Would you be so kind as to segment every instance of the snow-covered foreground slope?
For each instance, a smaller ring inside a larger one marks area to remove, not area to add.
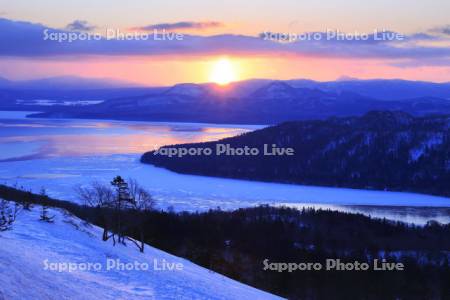
[[[109,242],[101,242],[101,228],[86,224],[82,221],[59,210],[51,210],[51,214],[55,215],[55,222],[52,224],[39,221],[39,207],[35,206],[31,212],[22,211],[11,231],[0,233],[0,299],[139,299],[281,299],[275,296],[240,283],[196,265],[186,260],[147,246],[143,255],[132,245],[115,247]],[[158,269],[178,263],[181,270],[154,270],[155,262]],[[126,270],[123,265],[117,263],[140,264],[133,270]],[[69,263],[74,264],[71,271],[58,272],[56,268],[69,267]]]

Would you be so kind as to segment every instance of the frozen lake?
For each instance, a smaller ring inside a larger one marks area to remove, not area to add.
[[[199,211],[219,207],[223,209],[231,209],[261,204],[284,205],[303,207],[329,208],[343,211],[358,212],[374,216],[422,224],[431,219],[446,223],[450,222],[450,198],[418,194],[319,187],[257,182],[178,174],[167,170],[139,163],[140,153],[169,144],[214,140],[256,129],[261,126],[172,123],[156,123],[86,120],[66,120],[26,119],[24,113],[10,112],[0,112],[0,183],[21,186],[36,192],[44,187],[51,196],[72,201],[78,201],[73,191],[75,187],[96,180],[108,182],[117,174],[127,178],[135,178],[154,195],[160,208],[172,207],[177,211]]]

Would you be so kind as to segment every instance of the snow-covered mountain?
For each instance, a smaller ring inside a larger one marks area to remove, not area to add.
[[[207,88],[205,86],[196,84],[186,83],[184,84],[178,84],[172,87],[165,92],[163,93],[166,95],[175,95],[191,97],[201,97],[205,96],[208,92]]]
[[[40,110],[45,111],[38,117],[95,118],[158,121],[196,122],[243,124],[274,124],[286,121],[312,119],[325,119],[332,116],[354,116],[361,115],[373,110],[402,111],[419,116],[431,114],[450,114],[450,101],[444,98],[428,97],[419,97],[403,100],[381,100],[356,93],[349,89],[326,90],[313,86],[303,87],[282,81],[264,82],[256,81],[235,84],[225,87],[212,84],[180,84],[159,93],[153,93],[135,97],[124,97],[108,100],[96,105],[82,108],[78,107],[58,107],[49,109],[45,108]]]
[[[63,90],[82,90],[101,89],[130,87],[137,87],[141,85],[130,82],[117,80],[109,78],[89,78],[74,76],[60,76],[56,77],[52,77],[30,80],[14,81],[4,78],[0,78],[0,88],[4,89],[27,90],[46,90],[50,89]]]
[[[30,212],[22,210],[12,230],[0,233],[0,299],[16,300],[21,299],[133,299],[280,299],[280,298],[235,281],[194,264],[186,260],[147,246],[143,255],[132,245],[122,246],[114,246],[109,242],[101,242],[101,228],[90,225],[79,219],[60,210],[50,209],[50,214],[55,216],[54,223],[39,222],[40,207],[36,206]],[[182,270],[167,270],[178,263]],[[62,268],[69,267],[69,263],[73,263],[71,271],[61,271]],[[125,264],[139,265],[131,270],[126,270],[131,265],[120,265]]]
[[[300,79],[285,81],[289,84],[297,88],[310,88],[319,89],[326,92],[332,92],[336,93],[347,92],[353,92],[364,96],[381,100],[400,100],[419,97],[434,97],[446,99],[450,99],[450,82],[442,83],[414,81],[395,79],[383,79],[361,80],[350,78],[344,78],[341,80],[322,82]]]
[[[296,89],[286,83],[281,81],[277,81],[266,85],[255,91],[252,95],[253,98],[260,99],[277,99],[279,100],[296,98],[297,94]]]

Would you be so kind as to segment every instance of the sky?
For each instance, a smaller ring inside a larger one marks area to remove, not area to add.
[[[181,82],[208,82],[217,77],[219,62],[227,61],[229,80],[240,80],[252,78],[288,79],[295,78],[307,78],[324,81],[342,78],[396,78],[442,82],[450,82],[450,0],[406,0],[365,2],[353,0],[341,1],[336,0],[314,1],[293,0],[239,1],[172,0],[160,1],[138,0],[119,1],[109,0],[79,0],[75,1],[43,0],[0,0],[0,77],[19,80],[67,75],[100,78],[110,78],[147,85],[168,85]],[[117,34],[108,38],[107,31],[149,36],[147,40],[117,40]],[[78,37],[89,34],[99,40],[58,41],[61,35],[75,32]]]

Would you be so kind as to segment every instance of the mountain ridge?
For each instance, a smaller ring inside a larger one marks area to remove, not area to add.
[[[145,153],[141,158],[141,162],[163,167],[176,172],[212,176],[311,185],[414,192],[450,196],[450,188],[447,184],[450,180],[450,115],[442,116],[414,117],[403,112],[373,111],[361,117],[332,118],[321,120],[287,122],[234,137],[214,142],[168,146],[161,148],[201,148],[217,149],[217,144],[225,144],[232,148],[250,147],[259,149],[260,156],[242,156],[218,155],[213,151],[212,155],[173,157],[157,154],[153,151]],[[296,153],[292,156],[262,156],[264,145],[274,145],[280,148],[292,148]]]
[[[238,97],[226,87],[221,87],[214,85],[180,84],[165,90],[142,96],[126,97],[111,99],[99,104],[81,108],[51,108],[45,113],[36,116],[43,117],[101,118],[112,119],[151,121],[160,121],[249,124],[275,124],[291,120],[324,119],[334,116],[348,116],[361,115],[372,110],[400,110],[417,116],[431,114],[450,113],[450,101],[445,99],[430,96],[424,97],[417,96],[413,99],[393,100],[381,100],[361,95],[352,91],[342,91],[338,92],[326,91],[315,88],[294,87],[283,81],[274,81],[260,87],[246,96]]]

